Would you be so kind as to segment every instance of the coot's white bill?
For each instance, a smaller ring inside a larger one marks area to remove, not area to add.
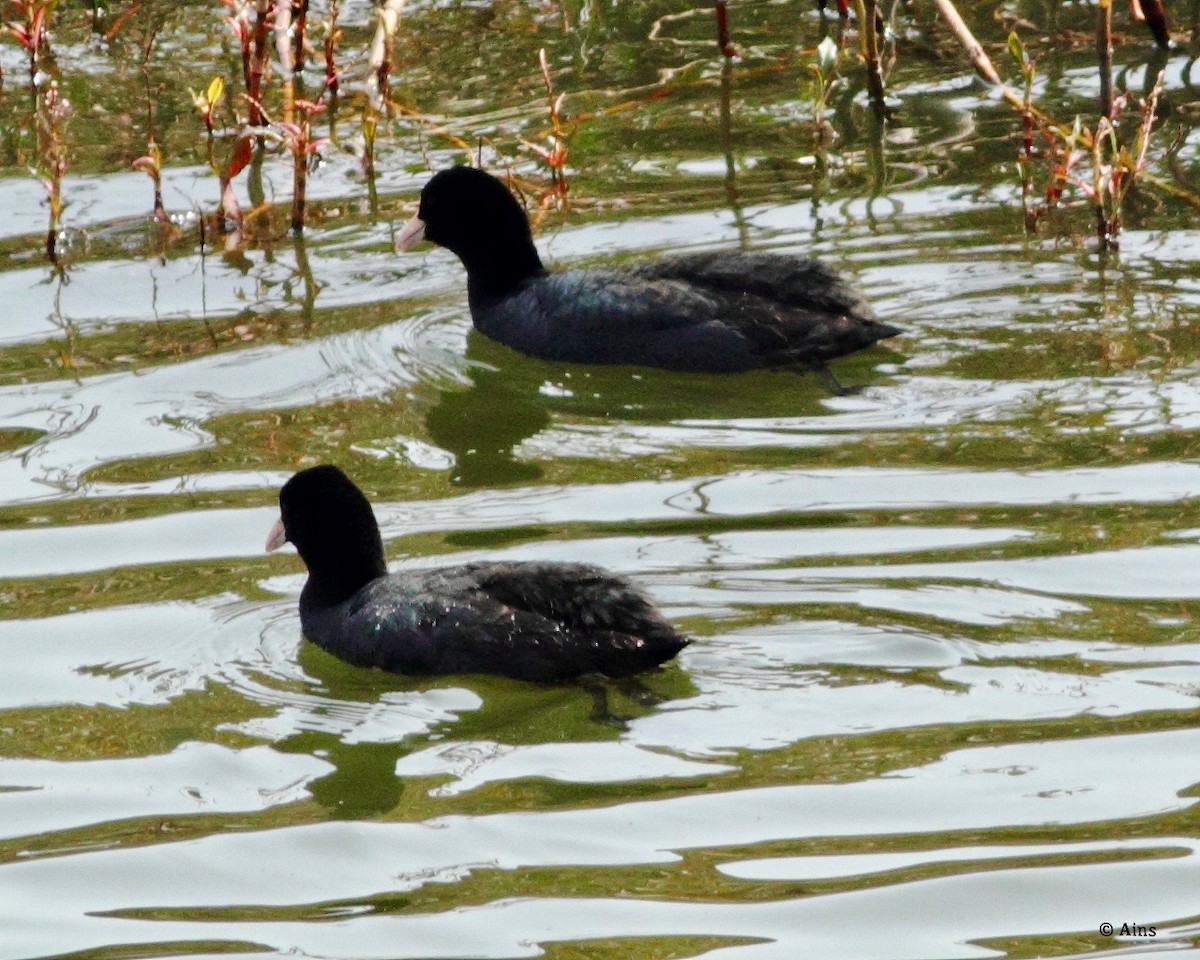
[[[396,238],[396,243],[399,250],[406,252],[411,250],[424,239],[426,223],[418,216],[414,216],[404,226]]]

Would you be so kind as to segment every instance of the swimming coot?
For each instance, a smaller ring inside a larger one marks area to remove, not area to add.
[[[397,243],[406,251],[424,238],[447,248],[459,257],[467,270],[469,303],[474,325],[485,334],[525,354],[548,360],[603,364],[632,364],[695,372],[733,372],[766,367],[802,367],[823,370],[823,363],[902,332],[899,328],[879,322],[861,294],[830,268],[813,259],[771,253],[711,252],[675,256],[609,269],[547,272],[539,258],[524,211],[503,182],[478,169],[460,166],[436,173],[422,189],[418,214],[403,228]]]
[[[381,538],[371,506],[361,491],[335,466],[323,465],[295,473],[280,490],[281,516],[269,535],[267,551],[293,542],[310,573],[299,599],[304,636],[348,663],[410,674],[489,673],[530,680],[554,681],[594,672],[614,676],[628,675],[669,660],[688,643],[629,581],[596,567],[575,563],[511,562],[476,563],[388,575]]]

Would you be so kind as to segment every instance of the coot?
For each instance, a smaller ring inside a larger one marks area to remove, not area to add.
[[[548,360],[600,364],[631,364],[698,372],[734,372],[766,367],[823,369],[824,362],[900,333],[901,329],[878,321],[862,295],[830,268],[815,260],[788,255],[730,251],[687,254],[608,269],[547,272],[538,256],[525,213],[503,182],[479,169],[462,166],[440,171],[423,187],[418,213],[402,230],[397,244],[407,251],[424,238],[454,251],[467,269],[469,302],[474,325],[485,334],[525,354]]]
[[[334,465],[322,465],[294,474],[279,491],[281,514],[265,545],[268,551],[293,542],[310,573],[299,600],[304,636],[349,663],[409,674],[489,673],[530,680],[555,681],[593,672],[623,677],[669,660],[688,643],[628,580],[586,564],[538,562],[475,563],[388,575],[377,520],[364,494]]]

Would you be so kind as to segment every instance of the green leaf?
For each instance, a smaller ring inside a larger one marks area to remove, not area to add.
[[[1022,41],[1016,32],[1012,31],[1009,35],[1007,41],[1007,46],[1011,56],[1022,69],[1026,67],[1028,62]]]

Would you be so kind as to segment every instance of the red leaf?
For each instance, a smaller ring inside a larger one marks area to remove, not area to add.
[[[253,155],[252,138],[244,134],[236,143],[229,160],[228,169],[228,178],[231,179],[239,174],[249,163]]]

